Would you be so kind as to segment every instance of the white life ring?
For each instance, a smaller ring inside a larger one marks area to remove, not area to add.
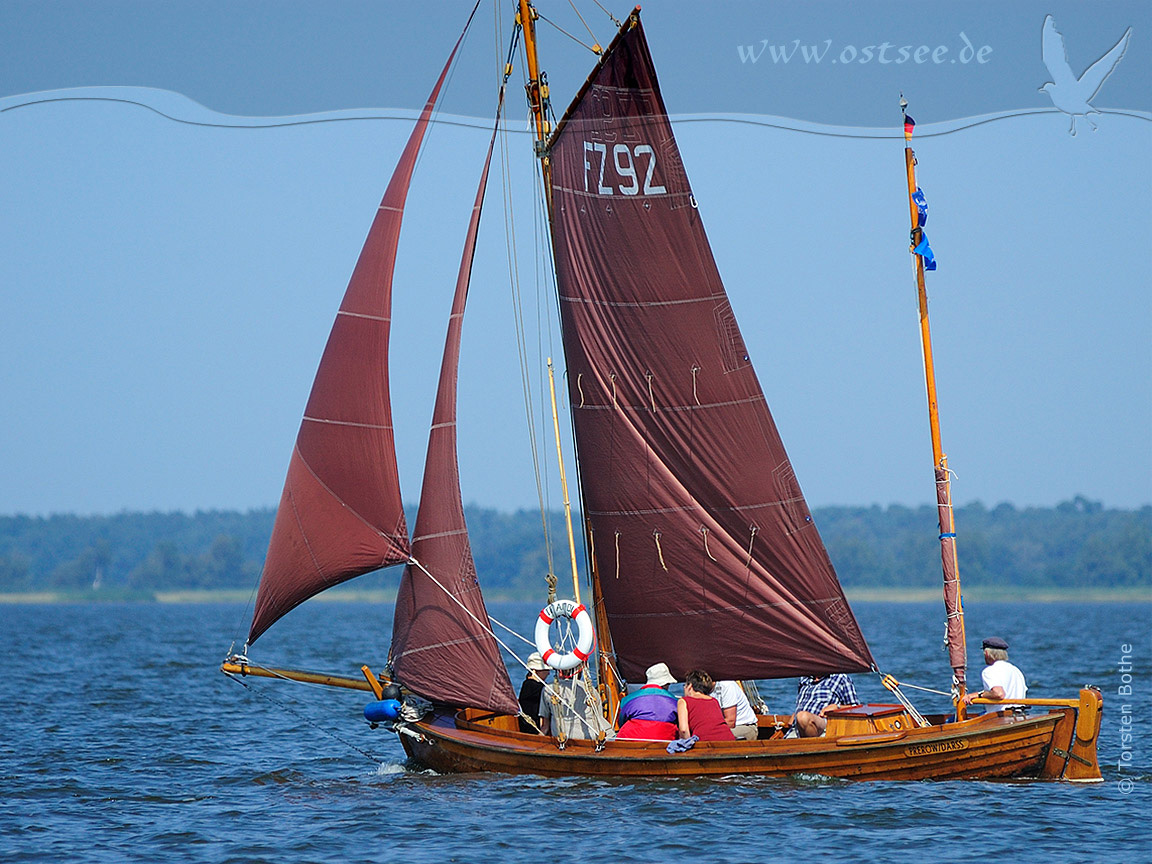
[[[571,600],[558,600],[548,606],[540,612],[535,629],[535,645],[545,663],[551,668],[562,671],[577,667],[591,656],[595,645],[595,635],[590,615],[586,607]],[[550,626],[555,619],[565,617],[574,620],[578,628],[577,644],[571,652],[561,655],[553,647],[550,642]]]

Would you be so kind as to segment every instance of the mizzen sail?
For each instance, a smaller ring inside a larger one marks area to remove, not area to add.
[[[873,660],[834,573],[760,388],[714,261],[670,125],[638,16],[633,14],[562,121],[551,148],[553,231],[558,287],[584,504],[619,668],[630,681],[642,680],[647,665],[666,661],[676,675],[700,666],[719,678],[762,678],[869,669]]]
[[[321,591],[367,572],[407,561],[410,546],[399,486],[389,389],[388,360],[393,272],[405,202],[416,159],[444,79],[456,53],[454,48],[411,134],[387,188],[347,288],[321,360],[294,447],[265,562],[248,639],[249,645],[288,611]]]
[[[430,435],[421,496],[412,547],[413,562],[406,567],[397,596],[390,663],[394,678],[421,695],[439,702],[487,708],[504,713],[518,714],[519,705],[490,627],[468,539],[461,496],[457,455],[456,404],[461,333],[479,222],[495,136],[494,129],[469,224],[450,317]]]

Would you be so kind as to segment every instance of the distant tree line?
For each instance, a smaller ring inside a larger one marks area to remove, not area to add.
[[[989,510],[978,502],[955,509],[960,573],[964,586],[1041,588],[1136,587],[1152,585],[1152,506],[1132,510],[1106,509],[1099,503],[1078,497],[1051,508],[1016,508],[1004,502]],[[832,507],[815,510],[813,515],[843,584],[855,587],[905,586],[926,587],[940,584],[940,556],[936,506],[872,508]]]
[[[250,589],[257,583],[275,512],[265,509],[245,512],[127,513],[105,516],[0,517],[0,592],[150,592],[171,590]],[[1023,508],[1003,503],[989,510],[978,502],[956,509],[962,579],[966,586],[1089,588],[1152,586],[1152,506],[1133,510],[1107,509],[1100,504],[1079,497],[1052,508]],[[939,584],[939,548],[935,507],[837,507],[816,508],[812,513],[845,587],[929,587]],[[541,514],[525,510],[513,513],[472,507],[466,509],[473,552],[486,592],[511,596],[540,596],[549,566]],[[566,536],[560,514],[551,513],[546,520],[562,594],[569,570]],[[395,586],[399,574],[394,571],[360,579],[361,587]]]

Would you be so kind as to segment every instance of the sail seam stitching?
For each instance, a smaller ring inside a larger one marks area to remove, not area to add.
[[[387,534],[379,527],[375,525],[350,505],[326,483],[312,467],[296,445],[296,451],[300,456],[300,462],[312,476],[322,489],[366,527],[381,537],[385,538],[394,546],[404,549],[409,545],[407,537],[394,534]],[[403,539],[403,544],[397,541]],[[308,542],[306,534],[305,541]]]
[[[460,645],[471,644],[477,641],[476,638],[466,638],[447,641],[425,646],[407,649],[397,656],[398,659],[434,649],[450,647]]]
[[[668,192],[645,195],[641,194],[622,196],[611,194],[605,194],[568,187],[553,185],[553,191],[561,191],[579,197],[600,200],[608,200],[625,202],[634,200],[638,201],[652,199],[689,199],[693,196],[691,192]]]
[[[467,534],[467,529],[458,529],[456,530],[448,531],[431,534],[420,535],[413,538],[413,543],[420,541]]]
[[[386,430],[391,430],[393,426],[378,424],[360,423],[349,421],[342,421],[313,417],[306,415],[301,419],[307,421],[332,425],[371,429]]]
[[[665,513],[689,512],[701,509],[699,505],[677,507],[643,509],[635,510],[589,510],[588,515],[595,516],[651,515]],[[731,505],[732,506],[705,508],[711,512],[731,512],[768,507],[779,507],[798,502],[803,500],[802,496],[782,500]]]
[[[676,610],[664,612],[634,613],[624,613],[610,614],[610,618],[619,620],[630,619],[640,619],[694,615],[708,615],[719,612],[744,612],[748,610],[793,607],[823,606],[841,602],[839,597],[800,601],[800,600],[753,604],[740,606],[725,606],[694,610],[681,608]]]
[[[661,406],[661,411],[693,411],[731,407],[749,404],[753,404],[766,401],[762,394],[743,399],[712,403],[692,405],[670,405],[666,404]],[[581,405],[577,407],[589,410],[611,410],[619,409],[642,413],[651,413],[648,406],[642,406],[628,405],[622,406],[614,404],[613,406],[603,405]]]
[[[581,303],[587,305],[614,308],[640,308],[663,307],[685,305],[700,303],[715,303],[715,298],[711,296],[660,301],[610,301],[593,298],[560,295],[560,301],[568,303]]]
[[[363,313],[359,313],[342,310],[338,310],[337,316],[344,316],[372,320],[385,323],[390,323],[390,317],[373,315]]]

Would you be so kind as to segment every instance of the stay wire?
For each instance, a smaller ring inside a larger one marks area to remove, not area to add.
[[[460,35],[452,62],[428,119],[428,128],[417,152],[412,171],[413,176],[419,168],[427,150],[427,142],[431,136],[431,132],[437,129],[442,111],[445,96],[450,89],[457,70],[460,65],[460,51],[464,48],[476,14],[480,6],[481,0],[477,0]]]
[[[589,51],[594,54],[600,54],[593,47],[587,44],[573,34],[561,27],[555,22],[540,14],[539,19],[549,24],[559,32]],[[582,17],[580,22],[584,23]],[[592,38],[595,40],[594,33]]]
[[[592,50],[598,54],[603,54],[602,48],[598,51],[595,49],[600,48],[599,41],[596,36],[583,17],[573,0],[569,0],[569,6],[585,28],[592,40],[595,46]]]
[[[497,642],[501,647],[527,670],[529,668],[525,661],[521,660],[495,633],[491,627],[483,622],[469,609],[447,588],[429,572],[419,560],[413,557],[409,559],[409,564],[417,568],[422,572],[466,613],[477,624]],[[510,633],[516,636],[526,643],[534,647],[534,643],[497,621],[492,616],[488,616],[491,620]]]
[[[554,572],[554,552],[547,517],[547,473],[541,470],[541,456],[537,427],[534,416],[535,411],[528,354],[523,297],[519,270],[512,187],[511,163],[507,124],[501,142],[501,164],[503,181],[506,246],[518,358],[520,367],[525,416],[542,525],[549,576]],[[518,28],[513,35],[513,50],[519,33]]]
[[[602,10],[618,29],[622,26],[622,22],[618,19],[598,0],[594,0],[595,4]]]
[[[274,698],[260,689],[254,688],[233,673],[228,672],[224,673],[250,692],[257,695],[308,725],[365,757],[377,765],[382,764],[384,760],[318,724],[297,710],[290,704],[283,702]]]
[[[902,688],[908,688],[943,696],[951,697],[952,693],[948,692],[926,687],[911,684],[900,680],[897,685]]]

